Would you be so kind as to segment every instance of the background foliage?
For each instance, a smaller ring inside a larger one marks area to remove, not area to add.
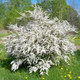
[[[25,25],[25,21],[26,22],[30,19],[24,20],[20,20],[22,21],[17,20],[17,17],[21,16],[17,13],[17,11],[20,12],[24,12],[26,10],[33,10],[32,5],[31,7],[32,3],[31,0],[4,0],[4,3],[2,3],[2,0],[0,0],[0,30],[2,28],[6,28],[6,26],[10,24],[11,22],[11,24],[15,24],[17,22],[19,24],[23,25],[23,21]],[[68,20],[72,25],[76,25],[79,29],[80,27],[80,17],[77,12],[77,11],[72,8],[71,6],[67,5],[66,0],[37,0],[37,5],[41,6],[43,9],[43,10],[47,10],[49,12],[50,16],[50,18],[58,17],[59,19],[64,20]]]
[[[66,0],[36,0],[38,1],[37,5],[39,5],[44,9],[42,10],[47,10],[49,12],[50,16],[50,18],[58,17],[59,19],[63,20],[67,20],[68,21],[73,25],[78,26],[76,27],[80,28],[80,17],[77,12],[77,11],[72,8],[71,6],[67,5]],[[75,6],[75,5],[74,4],[74,6]]]
[[[6,28],[7,25],[9,25],[11,23],[11,24],[14,24],[20,21],[19,20],[17,20],[17,17],[19,17],[20,16],[18,12],[24,12],[25,10],[32,10],[32,7],[31,6],[32,3],[31,3],[31,0],[9,0],[9,1],[2,3],[2,0],[0,1],[0,20],[1,22],[0,22],[0,28],[3,28],[3,27]],[[17,12],[17,11],[19,11]],[[21,21],[20,22],[21,23]],[[23,22],[23,21],[22,21]]]

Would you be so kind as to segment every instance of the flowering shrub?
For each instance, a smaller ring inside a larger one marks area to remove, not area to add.
[[[74,55],[75,48],[74,44],[70,43],[72,42],[69,42],[68,38],[70,37],[70,33],[72,32],[76,32],[76,30],[73,25],[72,27],[67,21],[62,21],[62,22],[56,18],[55,18],[52,20],[49,19],[49,15],[47,15],[47,12],[43,12],[41,8],[36,6],[35,7],[33,11],[25,11],[30,13],[30,16],[28,16],[24,13],[20,13],[22,16],[18,19],[21,19],[25,17],[31,17],[35,19],[33,21],[28,23],[27,25],[26,23],[26,27],[23,26],[17,27],[17,24],[13,25],[10,25],[9,28],[13,29],[14,33],[8,37],[8,38],[5,44],[5,48],[7,51],[8,52],[8,56],[13,57],[14,57],[14,60],[11,62],[12,66],[11,70],[15,71],[16,70],[17,70],[22,63],[28,64],[29,69],[30,73],[35,72],[38,70],[40,70],[40,74],[43,75],[43,73],[49,74],[48,73],[48,71],[51,66],[51,65],[55,65],[60,64],[60,60],[64,60],[67,64],[69,59],[70,60],[69,56]]]

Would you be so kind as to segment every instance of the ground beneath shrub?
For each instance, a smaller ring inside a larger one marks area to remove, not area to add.
[[[0,30],[0,34],[4,33],[8,33],[10,31],[8,30],[2,29],[4,30]]]
[[[5,39],[9,38],[7,36],[5,37],[1,37],[0,39],[0,43],[4,43],[5,41]]]
[[[9,30],[8,30],[2,29],[4,30],[0,30],[0,36],[1,34],[0,39],[0,43],[4,43],[5,41],[6,38],[7,40],[7,35],[9,32]]]
[[[79,47],[77,44],[76,49],[80,49],[80,45]]]

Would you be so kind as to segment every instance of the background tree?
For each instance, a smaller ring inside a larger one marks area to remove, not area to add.
[[[24,12],[26,10],[32,10],[31,4],[32,6],[31,0],[4,0],[3,4],[2,1],[3,0],[0,0],[0,18],[1,24],[0,22],[0,27],[5,27],[6,29],[6,26],[10,24],[11,22],[11,24],[15,24],[17,20],[18,23],[20,21],[16,19],[18,18],[17,17],[21,16],[17,13],[17,11],[20,12]]]
[[[43,10],[47,10],[50,15],[50,17],[51,19],[55,17],[57,17],[62,20],[67,20],[73,25],[75,25],[79,27],[80,29],[80,23],[79,25],[80,22],[80,18],[79,20],[80,16],[79,18],[77,11],[72,8],[74,7],[70,7],[73,5],[76,6],[74,3],[74,0],[73,1],[72,3],[70,0],[70,4],[71,6],[67,5],[66,0],[37,0],[37,5],[41,6],[43,9]],[[31,8],[32,3],[31,0],[5,0],[3,4],[2,0],[0,0],[0,19],[1,23],[0,21],[0,27],[5,27],[9,24],[11,23],[14,24],[16,20],[18,22],[20,22],[18,23],[23,25],[23,21],[25,24],[25,21],[27,21],[30,19],[24,20],[26,19],[18,21],[16,18],[19,17],[19,13],[18,15],[17,11],[20,12],[24,12],[26,10],[33,10],[32,6]]]
[[[44,9],[42,10],[47,10],[49,12],[50,16],[51,19],[55,17],[57,17],[62,20],[66,20],[69,21],[72,25],[76,25],[79,29],[80,27],[79,22],[80,24],[80,22],[77,11],[72,8],[74,7],[72,7],[68,5],[67,6],[66,0],[41,0],[39,1],[38,1],[37,5],[39,5]],[[72,5],[74,5],[74,2],[72,2]]]

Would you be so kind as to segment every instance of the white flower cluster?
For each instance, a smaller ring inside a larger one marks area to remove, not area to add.
[[[48,71],[51,65],[55,65],[60,64],[60,60],[64,60],[67,64],[69,59],[70,60],[69,56],[74,55],[75,48],[74,44],[70,43],[68,39],[70,35],[68,35],[72,32],[76,32],[76,30],[73,25],[72,27],[67,21],[62,21],[62,22],[56,18],[55,18],[52,20],[49,19],[49,15],[46,14],[48,13],[41,11],[43,10],[39,7],[35,7],[33,11],[25,11],[30,13],[30,16],[28,16],[29,17],[33,17],[34,19],[34,21],[32,22],[28,22],[30,23],[26,24],[26,27],[23,26],[17,27],[17,23],[16,25],[10,25],[9,27],[14,30],[15,33],[14,33],[8,37],[8,38],[5,44],[5,47],[8,53],[8,55],[15,58],[16,59],[11,62],[12,66],[12,68],[10,68],[14,71],[17,70],[22,63],[28,64],[29,69],[30,73],[35,72],[38,70],[40,70],[40,74],[43,75],[43,73],[49,74],[48,73]],[[22,14],[24,13],[21,14],[23,19],[24,17],[28,17],[27,16],[28,15],[24,16],[25,14],[23,16]]]

